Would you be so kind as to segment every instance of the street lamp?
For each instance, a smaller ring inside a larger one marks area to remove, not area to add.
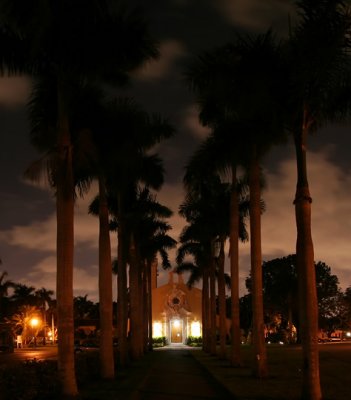
[[[36,317],[32,318],[30,321],[30,324],[33,329],[39,325],[39,321],[38,318],[34,318]]]
[[[39,325],[40,322],[38,318],[34,317],[32,319],[31,317],[30,324],[31,326],[33,331],[34,343],[34,347],[36,347],[36,334],[35,329],[37,329]]]

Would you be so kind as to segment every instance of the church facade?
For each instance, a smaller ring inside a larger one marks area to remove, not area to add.
[[[156,287],[156,273],[153,280],[152,301],[153,337],[165,337],[168,344],[186,344],[187,340],[190,336],[195,337],[202,336],[202,291],[196,287],[190,288],[184,283],[182,275],[170,272],[168,282],[160,287]]]

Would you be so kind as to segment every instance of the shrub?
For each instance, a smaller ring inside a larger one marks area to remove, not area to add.
[[[201,336],[197,337],[192,336],[188,336],[186,343],[189,346],[197,347],[201,347],[202,345],[202,338]]]
[[[163,337],[157,337],[152,339],[153,348],[154,347],[163,347],[167,345],[167,340],[165,336],[161,336]]]
[[[56,400],[60,399],[60,389],[57,374],[57,363],[54,361],[45,360],[45,361],[34,360],[28,360],[16,366],[7,366],[6,368],[0,369],[0,383],[2,394],[4,399],[29,400]]]

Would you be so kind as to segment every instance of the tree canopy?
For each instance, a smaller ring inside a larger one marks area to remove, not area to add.
[[[296,255],[293,254],[285,257],[278,258],[263,262],[263,279],[264,307],[266,315],[281,314],[283,321],[297,323],[297,297],[298,285],[296,261]],[[340,295],[339,281],[337,276],[332,274],[330,266],[321,261],[315,262],[317,292],[319,311],[319,320],[320,328],[327,328],[329,320],[337,313],[336,300]],[[251,291],[251,277],[246,277],[246,286],[249,292]]]

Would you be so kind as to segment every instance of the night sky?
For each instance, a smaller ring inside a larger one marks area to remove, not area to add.
[[[131,95],[150,112],[158,112],[172,122],[176,130],[176,136],[157,147],[164,160],[166,171],[166,181],[157,199],[174,210],[174,216],[170,221],[173,227],[170,235],[176,239],[185,223],[177,215],[179,205],[183,199],[182,178],[186,162],[198,144],[209,132],[198,123],[194,99],[184,82],[183,71],[192,56],[228,42],[234,30],[253,33],[263,32],[271,26],[281,34],[286,34],[289,13],[293,14],[292,1],[284,0],[149,0],[144,2],[151,32],[160,42],[161,58],[133,73],[132,87],[120,94]],[[9,279],[39,288],[55,289],[56,265],[56,236],[55,205],[53,195],[49,188],[26,181],[22,175],[29,163],[38,157],[38,153],[29,144],[25,106],[30,88],[30,80],[25,77],[0,79],[0,211],[0,254],[3,264],[1,268],[9,273]],[[351,182],[349,149],[351,140],[350,126],[327,126],[309,138],[308,166],[310,187],[313,200],[312,209],[312,225],[315,250],[315,260],[327,263],[339,278],[342,290],[351,285]],[[296,233],[293,202],[296,182],[296,171],[293,147],[290,141],[285,145],[274,148],[263,162],[268,187],[263,194],[267,210],[262,218],[262,248],[264,260],[285,256],[295,252]],[[88,295],[89,299],[97,301],[98,235],[98,220],[86,214],[90,199],[97,193],[94,185],[89,194],[77,202],[75,221],[75,262],[74,283],[75,295]],[[244,295],[244,280],[249,270],[249,243],[240,247],[242,291]],[[116,253],[116,237],[111,234],[113,257]],[[162,273],[160,277],[164,282],[165,277]]]

